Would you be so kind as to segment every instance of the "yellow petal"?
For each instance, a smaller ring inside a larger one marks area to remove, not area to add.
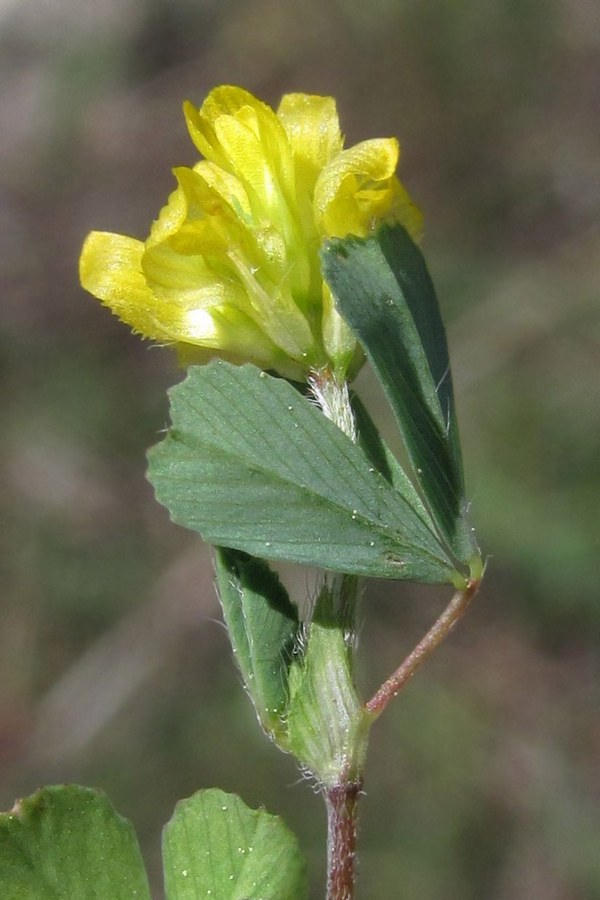
[[[183,105],[183,110],[186,123],[191,139],[198,150],[206,159],[211,161],[221,167],[225,162],[219,150],[212,126],[203,120],[200,114],[200,110],[189,101],[185,101]]]
[[[207,95],[200,109],[200,114],[204,122],[213,126],[217,119],[224,115],[236,116],[240,109],[247,107],[253,108],[260,116],[268,116],[273,113],[268,105],[261,101],[248,91],[238,86],[228,85],[223,85],[215,88]]]
[[[212,191],[222,197],[235,214],[247,224],[251,224],[251,209],[245,189],[239,179],[205,159],[194,166],[193,171],[202,178]]]
[[[257,243],[266,253],[271,262],[279,265],[278,278],[288,281],[292,293],[301,307],[307,307],[313,294],[314,268],[309,257],[317,243],[313,214],[305,196],[299,204],[296,194],[296,172],[289,140],[282,123],[271,108],[240,88],[225,86],[212,91],[199,111],[186,106],[186,114],[193,139],[205,155],[211,166],[221,168],[241,186],[246,197],[232,197],[232,204],[247,226],[253,226]],[[285,253],[269,254],[269,248],[285,247]],[[312,231],[315,238],[309,249],[306,231]],[[253,253],[247,245],[243,254],[251,258]],[[227,186],[224,182],[217,188],[223,195]],[[259,261],[251,263],[262,268]],[[276,277],[272,270],[269,277]]]
[[[298,361],[313,352],[314,339],[306,319],[294,301],[284,281],[273,281],[270,275],[271,266],[262,254],[258,259],[259,247],[253,246],[254,255],[249,259],[241,240],[227,240],[227,231],[220,235],[212,230],[212,220],[207,218],[204,222],[188,223],[164,242],[148,247],[142,259],[143,272],[154,297],[163,304],[165,314],[169,311],[177,325],[177,340],[190,341],[189,325],[192,312],[196,315],[196,325],[204,320],[200,310],[211,314],[216,307],[241,311],[258,326],[272,343]]]
[[[175,170],[186,204],[186,220],[177,233],[169,238],[170,244],[184,254],[199,254],[215,265],[225,278],[231,265],[227,262],[229,251],[235,247],[238,254],[244,258],[248,267],[280,284],[285,281],[290,272],[286,244],[279,232],[268,224],[262,227],[254,227],[248,208],[247,195],[237,179],[205,161],[196,166],[193,170],[182,168]]]
[[[186,202],[184,194],[180,185],[170,194],[167,203],[161,210],[158,217],[152,224],[150,234],[146,242],[147,245],[160,242],[165,239],[171,234],[175,233],[182,224],[185,219],[186,213]]]
[[[226,306],[214,306],[210,311],[202,310],[190,310],[187,316],[187,345],[202,347],[212,352],[212,355],[224,356],[237,362],[249,361],[263,369],[276,368],[280,373],[293,371],[296,375],[301,370],[300,366],[295,364],[278,348],[269,339],[256,323],[243,312]]]
[[[288,358],[266,340],[265,336],[259,331],[247,331],[245,322],[228,320],[226,330],[227,334],[231,334],[233,329],[240,328],[245,337],[236,342],[231,341],[231,346],[225,338],[225,345],[214,347],[188,343],[181,343],[176,345],[177,354],[180,365],[185,368],[191,365],[203,365],[216,357],[224,359],[236,364],[251,362],[261,369],[277,371],[283,377],[300,382],[306,379],[306,369],[304,365],[299,364]],[[256,327],[250,322],[251,327]]]
[[[190,244],[190,249],[181,251],[191,253],[196,252],[204,255],[223,254],[231,244],[240,245],[246,251],[251,252],[253,246],[247,220],[247,215],[239,208],[240,204],[246,203],[241,186],[236,184],[236,179],[221,170],[220,176],[216,176],[212,164],[205,163],[192,169],[183,167],[173,170],[183,195],[185,210],[185,220],[176,234],[169,239],[185,237]],[[233,191],[231,202],[224,194]],[[192,245],[194,234],[196,237],[194,250]]]
[[[81,284],[136,331],[153,340],[207,348],[213,355],[222,353],[239,361],[251,361],[263,368],[272,368],[289,377],[298,378],[304,369],[304,364],[296,364],[266,334],[261,321],[257,324],[251,315],[233,305],[236,298],[254,312],[241,288],[219,280],[202,266],[203,260],[196,258],[188,260],[176,254],[168,255],[167,248],[157,245],[146,251],[142,242],[116,234],[93,232],[86,239],[80,259]],[[158,282],[151,290],[142,270],[142,261],[155,275],[157,271],[168,284],[162,291]],[[296,351],[300,361],[303,353]]]
[[[215,124],[215,132],[220,146],[230,161],[233,171],[246,188],[256,220],[269,219],[273,213],[277,216],[282,194],[282,187],[277,176],[277,161],[270,155],[252,126],[241,119],[223,115]]]
[[[250,186],[261,198],[265,195],[270,199],[272,192],[272,182],[278,185],[280,191],[288,195],[293,189],[293,171],[291,155],[285,131],[271,108],[248,92],[240,88],[232,86],[220,86],[210,93],[198,111],[189,102],[183,107],[191,138],[204,157],[238,177],[246,186]]]
[[[391,186],[392,194],[390,202],[390,207],[387,217],[402,224],[414,240],[418,241],[422,238],[424,218],[422,213],[418,206],[413,202],[407,191],[397,178],[393,177]]]
[[[317,177],[321,169],[336,155],[342,150],[343,144],[335,102],[334,98],[298,93],[284,95],[277,111],[277,115],[285,128],[296,163],[299,181],[313,189]]]
[[[144,274],[154,296],[175,309],[179,307],[182,313],[191,309],[208,308],[212,306],[225,303],[242,308],[247,304],[245,292],[235,280],[223,278],[223,273],[215,272],[201,254],[188,252],[181,235],[177,235],[174,239],[149,248],[144,255],[142,262]],[[233,265],[230,273],[234,274]]]
[[[235,266],[241,282],[246,289],[251,310],[249,314],[261,327],[277,347],[281,348],[289,356],[297,360],[306,359],[308,364],[317,362],[315,341],[308,322],[284,284],[274,283],[250,267],[236,249],[230,249],[229,258]]]
[[[224,85],[213,89],[206,98],[199,109],[187,100],[184,104],[184,114],[190,135],[197,148],[205,158],[214,162],[218,165],[226,165],[226,161],[215,138],[214,125],[217,119],[224,115],[235,116],[241,107],[246,106],[266,106],[246,90],[235,86]]]
[[[156,300],[146,282],[141,266],[144,244],[135,239],[115,234],[100,232],[92,232],[85,241],[80,258],[80,278],[82,286],[109,307],[111,311],[137,331],[145,336],[159,340],[171,340],[169,331],[162,328],[155,315]]]
[[[364,236],[371,230],[374,219],[387,214],[394,197],[394,191],[391,182],[399,157],[399,144],[394,138],[365,141],[341,152],[325,167],[316,184],[314,201],[317,224],[324,235],[342,237],[348,233]]]

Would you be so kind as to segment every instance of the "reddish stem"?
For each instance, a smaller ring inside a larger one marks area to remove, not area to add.
[[[421,665],[446,637],[465,612],[480,586],[480,580],[469,580],[465,589],[455,593],[447,607],[431,628],[399,667],[386,681],[366,704],[365,709],[375,717],[378,717],[388,704],[398,693],[403,686],[414,674]]]
[[[362,787],[362,782],[348,782],[323,789],[327,809],[328,825],[328,863],[327,900],[351,900],[354,896],[356,841],[357,831],[357,803]]]

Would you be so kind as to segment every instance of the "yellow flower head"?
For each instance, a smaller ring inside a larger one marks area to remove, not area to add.
[[[285,94],[276,112],[240,87],[220,86],[211,92],[200,109],[186,102],[184,111],[191,138],[204,158],[193,167],[174,169],[178,185],[153,225],[146,242],[111,233],[91,232],[83,247],[80,263],[81,284],[131,327],[150,339],[177,345],[184,358],[192,360],[218,355],[237,361],[249,361],[290,378],[305,379],[308,371],[331,367],[339,377],[345,376],[357,353],[356,341],[335,309],[320,269],[319,251],[324,237],[365,236],[383,219],[399,220],[413,236],[419,233],[422,219],[395,175],[400,146],[394,138],[368,140],[344,150],[334,99],[302,94]]]

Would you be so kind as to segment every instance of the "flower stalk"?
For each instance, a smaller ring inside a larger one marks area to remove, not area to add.
[[[459,620],[465,614],[480,586],[480,580],[469,580],[465,589],[456,591],[450,602],[432,626],[402,663],[382,685],[365,705],[365,710],[375,718],[379,717],[391,700],[395,697],[421,666],[446,638]]]

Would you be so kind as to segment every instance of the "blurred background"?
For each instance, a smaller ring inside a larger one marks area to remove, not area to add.
[[[2,556],[0,656],[0,808],[45,783],[68,781],[100,786],[135,824],[160,899],[160,830],[178,799],[202,787],[219,786],[285,817],[309,856],[314,899],[323,895],[325,821],[321,802],[288,760],[264,740],[235,670],[214,593],[209,552],[198,538],[170,524],[145,479],[145,453],[168,422],[165,388],[182,377],[169,352],[142,343],[78,286],[77,263],[82,239],[91,228],[143,237],[174,184],[171,167],[196,161],[180,112],[184,98],[199,103],[216,83],[239,83],[273,104],[289,90],[335,95],[349,144],[368,137],[398,135],[404,147],[400,175],[426,215],[425,249],[448,327],[473,516],[490,563],[484,588],[465,621],[374,729],[362,811],[359,897],[429,900],[584,900],[600,897],[599,416],[598,412],[600,207],[600,6],[592,0],[482,0],[474,5],[435,0],[101,0],[0,0],[0,360],[2,408],[0,545]],[[448,599],[444,590],[385,582],[367,586],[360,680],[366,694],[396,666]],[[360,389],[378,402],[367,372]],[[306,574],[288,574],[303,593]]]

